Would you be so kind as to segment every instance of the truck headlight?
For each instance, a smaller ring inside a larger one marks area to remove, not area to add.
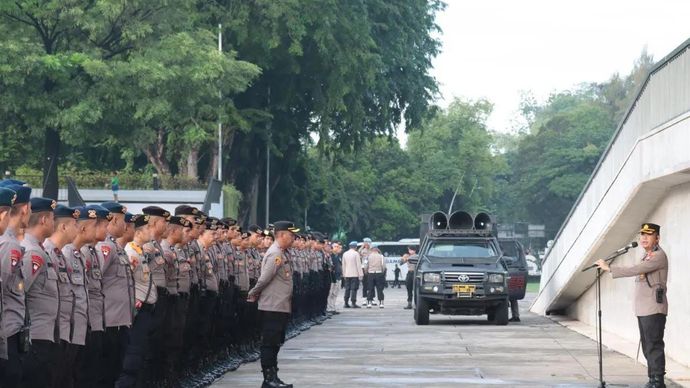
[[[424,273],[423,276],[423,281],[426,283],[440,283],[440,273]]]
[[[504,276],[501,274],[490,274],[488,277],[489,284],[490,283],[503,283],[504,281]]]

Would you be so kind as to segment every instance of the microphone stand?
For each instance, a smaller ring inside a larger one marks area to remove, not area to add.
[[[599,371],[599,388],[606,388],[606,383],[603,378],[603,352],[602,329],[602,320],[601,297],[601,276],[602,272],[600,268],[594,265],[581,270],[585,272],[593,268],[597,268],[596,277],[596,298],[597,320],[597,326],[596,330],[597,334],[598,357]],[[624,249],[626,250],[615,252],[607,257],[605,261],[610,263],[612,261],[616,258],[628,252],[629,248]]]

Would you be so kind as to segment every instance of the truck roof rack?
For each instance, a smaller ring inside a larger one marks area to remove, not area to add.
[[[428,230],[428,236],[439,237],[481,237],[492,236],[492,230],[488,229],[439,229],[435,230]]]

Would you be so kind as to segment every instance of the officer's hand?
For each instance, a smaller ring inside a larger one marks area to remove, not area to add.
[[[596,261],[595,265],[597,265],[601,270],[606,271],[610,271],[610,268],[608,264],[602,259],[600,259]]]
[[[249,295],[247,299],[247,300],[249,303],[253,303],[256,302],[257,298],[257,296],[255,295]]]
[[[362,281],[363,277],[361,277],[357,278],[361,281]]]
[[[142,306],[144,304],[141,302],[143,301],[137,300],[135,302],[135,307],[138,311]]]

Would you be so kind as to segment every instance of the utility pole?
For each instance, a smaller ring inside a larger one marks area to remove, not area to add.
[[[219,101],[218,124],[218,175],[217,179],[222,182],[222,160],[223,162],[222,153],[222,122],[221,124],[222,112],[221,108],[222,104],[222,92],[219,87]],[[220,23],[218,26],[218,51],[222,56],[222,26]]]
[[[268,121],[268,127],[266,145],[266,176],[265,199],[265,221],[264,226],[268,228],[270,217],[270,156],[271,130],[272,121]],[[267,100],[269,109],[270,109],[270,105],[271,91],[270,86],[268,86],[267,96]]]

